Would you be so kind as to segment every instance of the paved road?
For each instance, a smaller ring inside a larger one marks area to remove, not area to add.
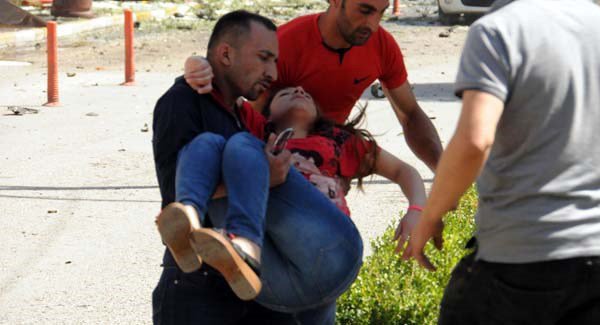
[[[151,149],[151,132],[140,132],[145,124],[151,126],[152,110],[156,99],[168,88],[176,74],[138,73],[138,86],[130,87],[117,86],[124,79],[120,71],[81,72],[71,79],[61,75],[61,99],[64,105],[59,108],[41,108],[40,114],[19,116],[4,115],[4,109],[0,107],[0,223],[3,247],[0,253],[0,324],[146,324],[150,322],[150,295],[160,271],[160,258],[163,250],[153,222],[158,211],[160,198],[155,178]],[[448,139],[453,131],[460,104],[451,96],[451,85],[458,58],[452,58],[444,63],[422,66],[411,71],[411,80],[422,105],[431,116],[443,139]],[[366,182],[366,194],[350,192],[349,201],[356,222],[366,240],[374,238],[407,206],[398,187],[382,179],[374,178]],[[408,150],[395,117],[385,101],[370,100],[368,128],[376,134],[381,146],[416,165],[427,181],[431,181],[432,175]],[[0,106],[21,105],[36,107],[45,100],[43,77],[26,76],[17,68],[0,67],[3,75],[13,76],[0,80]]]

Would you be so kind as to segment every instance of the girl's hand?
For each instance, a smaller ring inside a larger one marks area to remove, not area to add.
[[[289,171],[291,167],[291,161],[292,155],[289,150],[284,150],[276,155],[272,154],[276,137],[275,134],[271,133],[265,146],[264,151],[268,160],[270,169],[270,187],[274,187],[280,185],[286,181]]]
[[[411,234],[418,223],[421,215],[421,211],[413,210],[408,210],[408,211],[401,220],[395,232],[394,241],[399,241],[395,251],[398,253],[402,251]]]

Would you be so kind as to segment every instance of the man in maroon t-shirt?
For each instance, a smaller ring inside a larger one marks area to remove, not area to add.
[[[405,138],[412,151],[434,172],[442,151],[442,147],[437,132],[429,119],[419,106],[409,84],[401,51],[392,36],[379,25],[385,11],[389,6],[389,0],[329,0],[330,6],[326,12],[297,18],[278,28],[278,37],[280,44],[280,56],[278,64],[278,78],[275,87],[301,86],[311,94],[325,116],[339,123],[343,123],[364,91],[376,78],[384,84],[384,90],[404,131]],[[212,70],[206,61],[199,57],[191,57],[186,62],[186,71],[185,78],[189,85],[203,93],[211,90]],[[260,111],[264,105],[266,95],[254,103],[254,108]]]

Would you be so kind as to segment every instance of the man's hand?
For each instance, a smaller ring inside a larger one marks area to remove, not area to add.
[[[280,185],[285,182],[286,179],[291,166],[291,159],[292,155],[289,150],[284,150],[277,155],[273,155],[273,150],[276,137],[275,134],[271,134],[265,146],[265,153],[267,157],[269,163],[270,171],[270,186],[273,187]]]
[[[214,76],[210,65],[208,61],[204,58],[200,56],[190,56],[186,61],[184,67],[184,77],[189,86],[196,90],[200,94],[206,94],[212,92],[212,80]]]
[[[428,257],[424,254],[424,247],[429,240],[433,238],[434,244],[437,249],[441,251],[443,244],[443,240],[442,235],[444,227],[443,221],[425,217],[421,217],[416,227],[410,236],[407,246],[402,255],[402,259],[406,261],[414,257],[420,265],[431,271],[437,270],[435,267],[430,261]]]
[[[408,211],[401,220],[395,232],[394,241],[398,241],[397,247],[395,251],[398,253],[404,248],[404,246],[409,238],[415,227],[418,223],[420,217],[421,211],[409,210]]]

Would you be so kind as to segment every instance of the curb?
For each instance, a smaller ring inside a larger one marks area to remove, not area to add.
[[[87,31],[105,28],[117,25],[122,24],[124,19],[122,15],[113,15],[111,16],[106,16],[85,20],[61,23],[57,27],[57,37],[64,37]],[[46,41],[46,28],[42,27],[40,28],[30,28],[23,30],[11,32],[4,32],[0,33],[0,49],[23,46]],[[154,20],[161,20],[173,15],[178,12],[189,9],[187,6],[174,6],[169,8],[135,12],[134,9],[134,21],[144,22]]]

